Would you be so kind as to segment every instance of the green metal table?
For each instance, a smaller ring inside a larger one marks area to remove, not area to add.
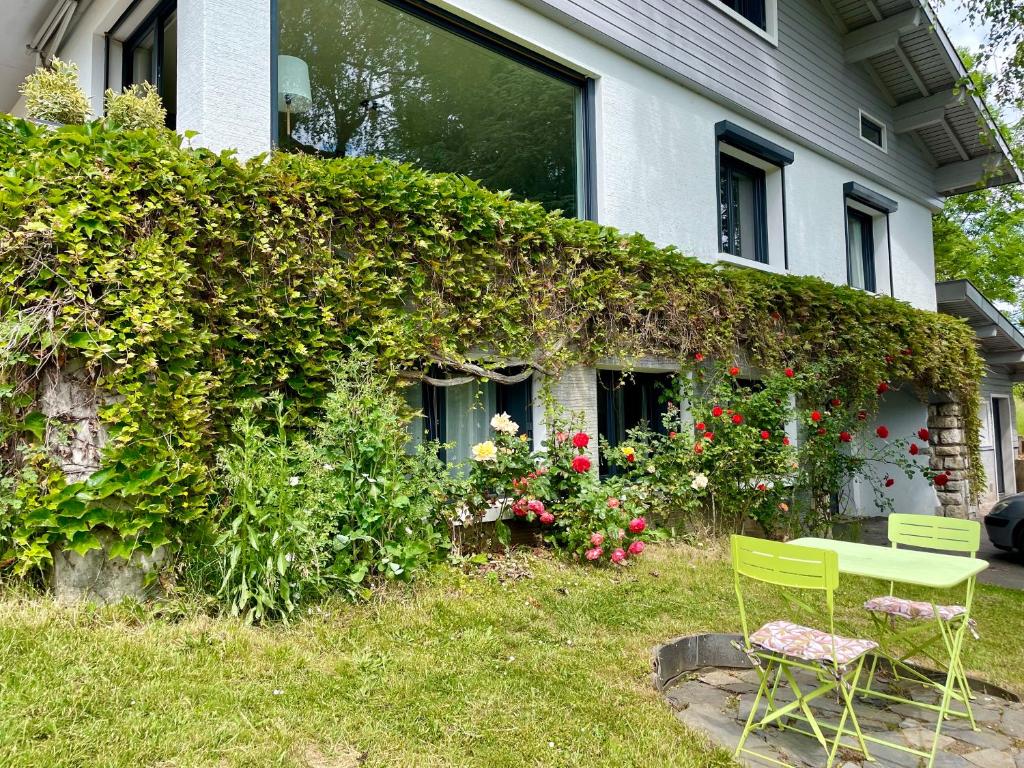
[[[966,611],[954,630],[939,618],[938,605],[933,602],[933,615],[941,633],[949,659],[945,682],[935,684],[941,692],[941,704],[937,707],[907,700],[908,703],[937,711],[938,715],[932,746],[930,751],[918,750],[878,738],[865,739],[927,758],[929,768],[933,765],[944,720],[951,714],[950,705],[953,698],[961,698],[954,690],[961,679],[968,694],[961,656],[965,634],[968,628],[977,575],[988,567],[988,562],[977,558],[808,537],[790,542],[797,545],[835,551],[838,556],[838,566],[841,573],[940,590],[950,590],[964,585],[966,593],[964,604]],[[969,701],[963,701],[970,717]],[[971,716],[972,727],[976,727]]]

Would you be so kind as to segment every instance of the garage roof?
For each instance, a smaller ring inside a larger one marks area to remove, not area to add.
[[[1004,315],[967,279],[936,283],[938,311],[965,319],[974,329],[980,350],[990,368],[1008,374],[1015,381],[1024,381],[1024,334]]]

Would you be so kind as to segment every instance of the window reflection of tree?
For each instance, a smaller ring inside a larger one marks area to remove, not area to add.
[[[376,155],[414,163],[431,171],[450,171],[467,175],[494,189],[511,189],[514,195],[577,214],[576,117],[577,88],[376,0],[356,0],[340,3],[279,0],[280,52],[298,56],[309,64],[313,105],[307,113],[292,116],[292,136],[281,135],[280,146],[330,157]]]

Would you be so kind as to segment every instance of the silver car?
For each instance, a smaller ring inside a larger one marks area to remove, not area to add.
[[[1005,498],[999,501],[984,520],[989,539],[995,547],[1008,551],[1015,550],[1024,554],[1024,493],[1019,493]]]

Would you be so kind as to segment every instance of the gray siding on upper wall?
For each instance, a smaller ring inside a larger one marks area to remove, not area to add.
[[[519,0],[530,7],[599,40],[610,47],[712,97],[724,101],[749,116],[793,137],[919,201],[936,201],[932,167],[908,135],[893,134],[891,108],[863,66],[844,63],[841,34],[818,0],[778,0],[778,47],[771,44],[713,6],[716,0]],[[887,124],[888,153],[874,147],[859,137],[859,113],[861,109]]]

